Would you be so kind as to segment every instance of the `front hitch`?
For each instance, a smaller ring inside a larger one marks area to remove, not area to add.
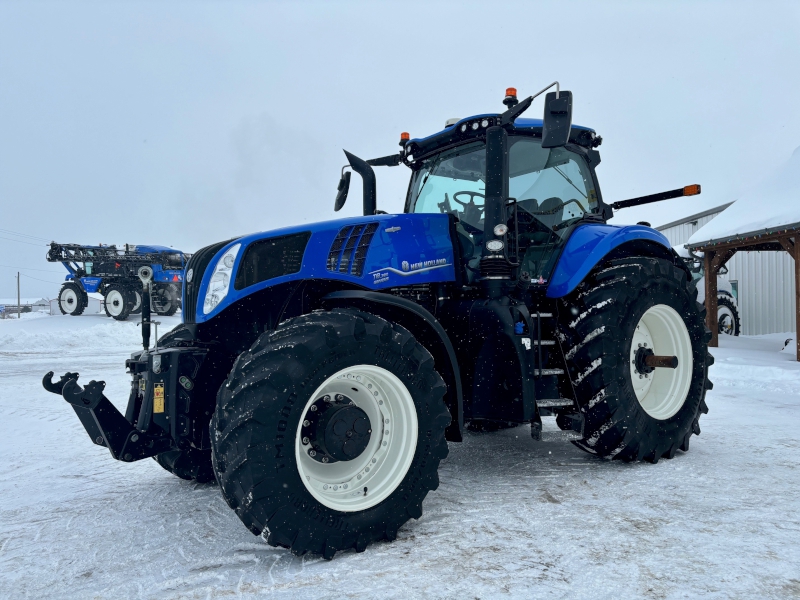
[[[78,373],[67,373],[57,382],[52,381],[53,371],[44,376],[42,383],[47,391],[60,395],[71,405],[93,442],[98,445],[107,447],[115,459],[129,462],[153,456],[171,449],[172,445],[170,438],[165,436],[154,436],[136,429],[104,395],[105,381],[91,381],[82,389],[78,383]]]

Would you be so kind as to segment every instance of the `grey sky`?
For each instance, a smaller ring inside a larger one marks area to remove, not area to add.
[[[574,122],[595,128],[604,138],[599,174],[605,200],[611,201],[701,182],[704,195],[620,212],[618,222],[652,221],[654,226],[736,198],[738,193],[778,168],[800,143],[800,10],[797,3],[695,3],[680,3],[382,3],[0,3],[0,228],[59,241],[166,244],[189,251],[236,234],[335,217],[332,208],[344,148],[366,158],[395,152],[401,130],[420,137],[440,129],[447,118],[501,110],[504,88],[514,85],[525,96],[556,79],[574,93]],[[23,296],[54,296],[65,271],[44,261],[45,248],[0,239],[0,264],[23,268]],[[403,167],[378,173],[378,206],[386,211],[401,211],[407,175]],[[15,295],[14,268],[0,267],[0,297]],[[358,214],[360,195],[353,193],[341,215]],[[537,101],[528,116],[540,116],[542,107]],[[34,241],[1,232],[0,237]]]

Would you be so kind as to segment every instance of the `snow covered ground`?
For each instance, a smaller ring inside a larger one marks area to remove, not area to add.
[[[40,387],[45,371],[80,370],[83,380],[105,379],[109,397],[122,407],[129,387],[122,362],[140,342],[138,326],[98,316],[25,317],[0,322],[0,595],[4,598],[361,598],[688,598],[800,598],[800,368],[791,349],[780,351],[790,334],[731,339],[724,336],[711,377],[716,386],[707,399],[711,412],[701,420],[702,436],[693,438],[691,451],[654,465],[604,462],[565,443],[540,444],[530,439],[528,426],[484,435],[468,434],[463,444],[452,444],[449,458],[441,464],[441,487],[427,497],[422,519],[403,526],[396,542],[372,545],[365,553],[344,552],[329,563],[317,556],[295,557],[251,535],[225,504],[215,486],[186,483],[163,471],[153,460],[124,465],[90,442],[69,405]],[[178,318],[161,318],[165,326],[178,323]]]

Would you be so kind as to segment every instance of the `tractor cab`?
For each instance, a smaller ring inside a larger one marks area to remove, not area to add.
[[[599,187],[585,148],[575,147],[543,148],[541,141],[542,122],[538,120],[518,120],[514,132],[508,139],[508,168],[503,183],[508,189],[509,200],[506,204],[509,248],[507,252],[519,266],[519,271],[528,273],[534,282],[547,282],[560,249],[568,238],[569,228],[591,214],[602,218]],[[410,213],[444,213],[453,215],[460,248],[467,265],[467,278],[472,283],[478,273],[484,240],[487,163],[485,141],[474,138],[459,145],[432,152],[413,163],[405,210]],[[467,127],[474,118],[458,123],[453,127]],[[590,134],[584,138],[591,141],[592,130],[582,129]]]
[[[591,128],[571,125],[571,92],[562,91],[558,88],[546,96],[544,120],[518,117],[540,93],[519,104],[515,88],[508,88],[504,102],[509,109],[503,114],[482,114],[463,119],[450,119],[442,131],[423,138],[411,139],[407,132],[401,135],[401,152],[397,155],[362,162],[347,152],[351,167],[365,178],[365,197],[375,198],[374,175],[364,167],[405,165],[412,170],[405,205],[406,214],[450,214],[465,282],[470,286],[487,277],[518,278],[523,274],[536,285],[545,285],[550,279],[559,256],[575,225],[586,222],[605,222],[611,215],[610,208],[603,204],[594,168],[601,162],[599,154],[595,149],[602,141]],[[344,169],[336,209],[343,207],[350,176]]]

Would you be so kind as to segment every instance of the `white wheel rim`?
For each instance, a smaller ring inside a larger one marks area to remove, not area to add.
[[[110,315],[117,316],[123,312],[124,306],[124,296],[117,290],[111,290],[106,296],[105,300],[107,309]]]
[[[308,400],[304,408],[302,422],[313,403],[325,395],[344,394],[368,415],[372,432],[366,449],[355,459],[327,464],[320,463],[307,455],[311,446],[302,443],[300,423],[295,438],[295,452],[298,471],[305,487],[314,498],[329,509],[345,512],[363,511],[381,502],[394,492],[406,476],[416,450],[418,431],[417,413],[411,394],[398,377],[383,368],[370,365],[356,365],[340,371],[327,379]]]
[[[134,292],[135,296],[135,304],[133,308],[132,307],[132,311],[134,311],[138,310],[141,305],[141,294],[138,292]]]
[[[687,397],[691,383],[693,367],[692,345],[688,330],[680,314],[669,306],[660,304],[652,307],[646,311],[635,328],[630,351],[630,369],[632,384],[638,401],[647,414],[658,420],[665,420],[675,415],[682,407]],[[657,368],[648,374],[639,373],[636,368],[636,354],[640,347],[651,348],[655,355],[678,357],[678,368]]]
[[[78,299],[77,295],[73,289],[69,288],[65,288],[61,293],[60,300],[61,298],[61,306],[64,311],[68,314],[72,314],[77,309],[78,305]]]
[[[726,306],[718,306],[718,320],[719,332],[728,335],[733,335],[735,324],[733,312]]]

